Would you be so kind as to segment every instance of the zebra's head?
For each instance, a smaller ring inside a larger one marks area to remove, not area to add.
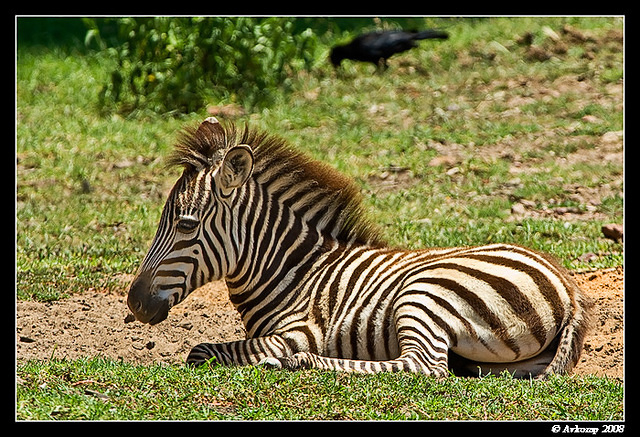
[[[137,319],[144,323],[156,324],[165,319],[171,307],[182,301],[191,291],[207,282],[223,278],[232,266],[233,261],[224,252],[224,248],[231,245],[228,222],[230,218],[229,206],[236,192],[252,175],[254,159],[251,147],[245,144],[236,144],[227,137],[227,133],[214,117],[210,117],[201,124],[196,131],[186,135],[183,144],[179,145],[171,161],[184,167],[183,173],[172,189],[165,205],[155,237],[129,289],[127,304]]]

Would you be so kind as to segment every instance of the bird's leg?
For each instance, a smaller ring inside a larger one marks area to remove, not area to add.
[[[377,73],[382,73],[388,69],[388,65],[385,58],[381,58],[378,60],[377,67]]]

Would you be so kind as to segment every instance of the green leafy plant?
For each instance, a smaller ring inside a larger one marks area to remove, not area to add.
[[[237,103],[247,107],[266,105],[289,86],[290,79],[297,70],[310,68],[316,47],[314,33],[309,29],[301,30],[293,25],[293,19],[284,17],[259,18],[247,17],[171,17],[131,18],[120,18],[102,22],[89,21],[88,40],[97,40],[104,48],[105,32],[116,32],[116,44],[103,50],[107,56],[117,59],[117,67],[111,72],[110,79],[100,92],[100,103],[106,112],[114,109],[127,115],[137,110],[148,110],[162,114],[188,113],[197,111],[210,102]]]

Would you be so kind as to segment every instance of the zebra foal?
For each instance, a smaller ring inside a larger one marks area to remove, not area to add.
[[[156,234],[129,290],[127,305],[140,322],[155,324],[165,319],[170,309],[198,287],[210,281],[225,279],[231,301],[239,312],[247,333],[247,340],[216,344],[204,343],[193,348],[186,361],[197,366],[213,358],[222,365],[262,364],[289,369],[316,368],[358,372],[407,371],[439,376],[508,370],[518,376],[539,376],[570,371],[580,356],[591,304],[564,270],[549,257],[517,245],[495,244],[485,246],[408,250],[388,246],[363,215],[358,189],[351,180],[320,162],[311,160],[278,139],[246,128],[242,131],[208,117],[199,127],[185,131],[169,160],[184,170],[167,198]]]

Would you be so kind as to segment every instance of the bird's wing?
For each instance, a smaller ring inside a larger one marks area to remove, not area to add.
[[[407,50],[415,46],[413,39],[413,34],[402,31],[386,31],[364,35],[367,36],[361,42],[362,45],[366,45],[369,50],[379,52],[384,57],[392,56],[392,54]]]

